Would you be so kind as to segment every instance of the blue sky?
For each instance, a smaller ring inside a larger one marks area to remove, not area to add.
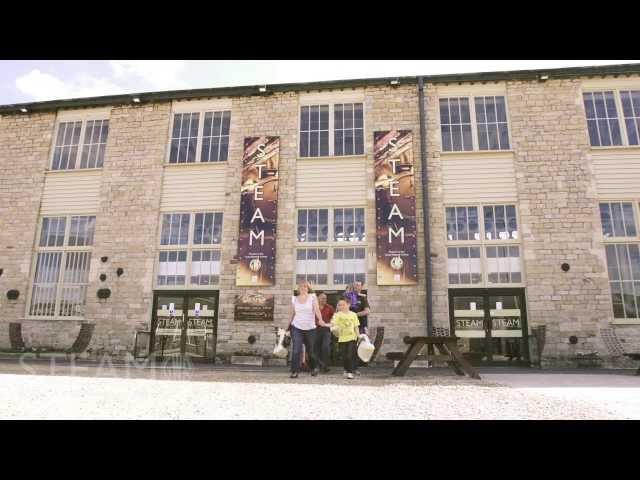
[[[246,60],[230,61],[134,60],[101,61],[0,61],[0,104],[5,104],[139,92],[231,86],[362,78],[495,71],[629,63],[636,63],[640,61],[612,60],[401,60],[322,60],[250,61]]]

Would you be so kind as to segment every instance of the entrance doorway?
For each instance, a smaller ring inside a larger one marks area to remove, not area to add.
[[[214,362],[215,358],[217,338],[218,300],[218,291],[160,291],[154,293],[154,300],[150,348],[150,352],[153,357],[161,359],[173,357],[189,357],[189,360]]]
[[[519,289],[449,289],[449,306],[451,331],[462,340],[463,346],[461,350],[471,363],[477,365],[495,364],[499,365],[512,364],[522,366],[529,366],[529,355],[524,288]]]

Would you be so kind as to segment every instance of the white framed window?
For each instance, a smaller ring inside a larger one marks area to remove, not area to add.
[[[440,108],[440,119],[441,127],[442,147],[444,151],[469,151],[473,149],[471,117],[468,97],[452,97],[450,98],[440,98],[439,102]]]
[[[622,89],[609,89],[583,92],[583,99],[590,143],[592,147],[635,146],[640,145],[640,90]]]
[[[174,112],[172,116],[171,127],[171,135],[167,161],[169,164],[206,163],[227,161],[228,157],[231,114],[230,110],[213,111],[203,110],[202,111]]]
[[[470,286],[485,287],[520,284],[524,283],[516,206],[512,204],[491,204],[487,205],[462,205],[445,207],[445,212],[448,276],[450,286]]]
[[[219,212],[185,212],[162,214],[155,281],[156,287],[184,287],[195,288],[211,286],[219,284],[221,269],[221,253],[223,214]]]
[[[638,220],[640,212],[640,206],[639,199],[624,201],[602,201],[599,206],[603,239],[606,256],[614,319],[618,321],[636,323],[640,322],[640,236],[638,232]]]
[[[640,90],[624,90],[620,92],[623,114],[625,128],[629,145],[640,145]]]
[[[38,318],[83,318],[85,306],[96,220],[96,216],[58,216],[56,217],[43,217],[40,222],[39,237],[34,258],[32,284],[29,294],[27,316]]]
[[[360,102],[352,102],[350,103],[322,103],[306,105],[301,105],[300,109],[299,130],[299,156],[303,158],[309,157],[364,155],[364,104]]]
[[[109,119],[100,119],[78,120],[61,121],[57,123],[55,139],[51,162],[51,170],[69,170],[93,168],[102,168],[104,160],[109,129]]]
[[[490,151],[509,150],[511,147],[506,100],[505,95],[480,95],[475,97],[467,96],[445,97],[439,98],[439,104],[442,150],[446,152],[451,151]]]
[[[302,281],[308,281],[313,285],[328,285],[329,273],[328,248],[298,248],[296,251],[296,284]]]
[[[481,251],[481,247],[447,247],[448,262],[447,260],[448,267],[449,283],[454,285],[463,284],[480,284],[482,280]]]
[[[364,283],[366,278],[366,257],[367,249],[365,229],[365,207],[349,207],[347,208],[302,208],[297,210],[296,274],[295,283],[306,280],[317,286],[331,287],[344,286],[344,284],[358,280]]]

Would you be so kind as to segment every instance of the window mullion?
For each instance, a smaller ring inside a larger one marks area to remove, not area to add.
[[[618,274],[617,283],[619,284],[622,303],[623,314],[625,319],[628,318],[626,313],[626,309],[624,299],[624,282],[622,278],[622,272],[619,259],[618,252],[617,244],[614,245],[614,250],[616,258],[616,263]]]
[[[58,270],[58,280],[56,283],[56,289],[54,307],[53,317],[59,317],[59,311],[61,304],[61,298],[62,290],[64,286],[64,278],[66,271],[66,259],[68,252],[64,249],[61,254],[60,266]]]
[[[328,150],[329,156],[335,156],[334,141],[334,124],[335,126],[334,117],[334,108],[335,104],[329,103],[328,107],[329,117],[329,125],[328,123],[329,129],[329,148]]]
[[[198,127],[196,147],[196,154],[195,163],[200,162],[202,157],[202,145],[204,126],[204,117],[207,113],[201,110],[198,114]],[[222,125],[222,117],[221,119],[221,127]],[[209,159],[211,158],[209,155]]]
[[[472,139],[472,150],[475,151],[479,150],[478,136],[477,129],[476,119],[475,104],[474,97],[470,96],[466,98],[468,98],[470,118],[471,129]]]
[[[620,90],[613,90],[614,97],[614,101],[616,108],[616,110],[622,143],[623,146],[629,146],[628,135],[626,127],[626,123],[624,114],[624,110],[622,107],[622,103],[621,99]]]

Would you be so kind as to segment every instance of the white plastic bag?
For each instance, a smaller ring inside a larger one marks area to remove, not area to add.
[[[332,322],[330,324],[330,330],[333,335],[337,337],[339,337],[340,331],[340,327]]]
[[[283,345],[285,337],[285,330],[281,328],[276,328],[277,341],[273,351],[273,355],[279,358],[286,358],[288,354],[288,350]]]
[[[360,341],[357,348],[357,355],[363,362],[367,363],[371,358],[375,349],[375,347],[370,340],[366,334],[359,335]]]

